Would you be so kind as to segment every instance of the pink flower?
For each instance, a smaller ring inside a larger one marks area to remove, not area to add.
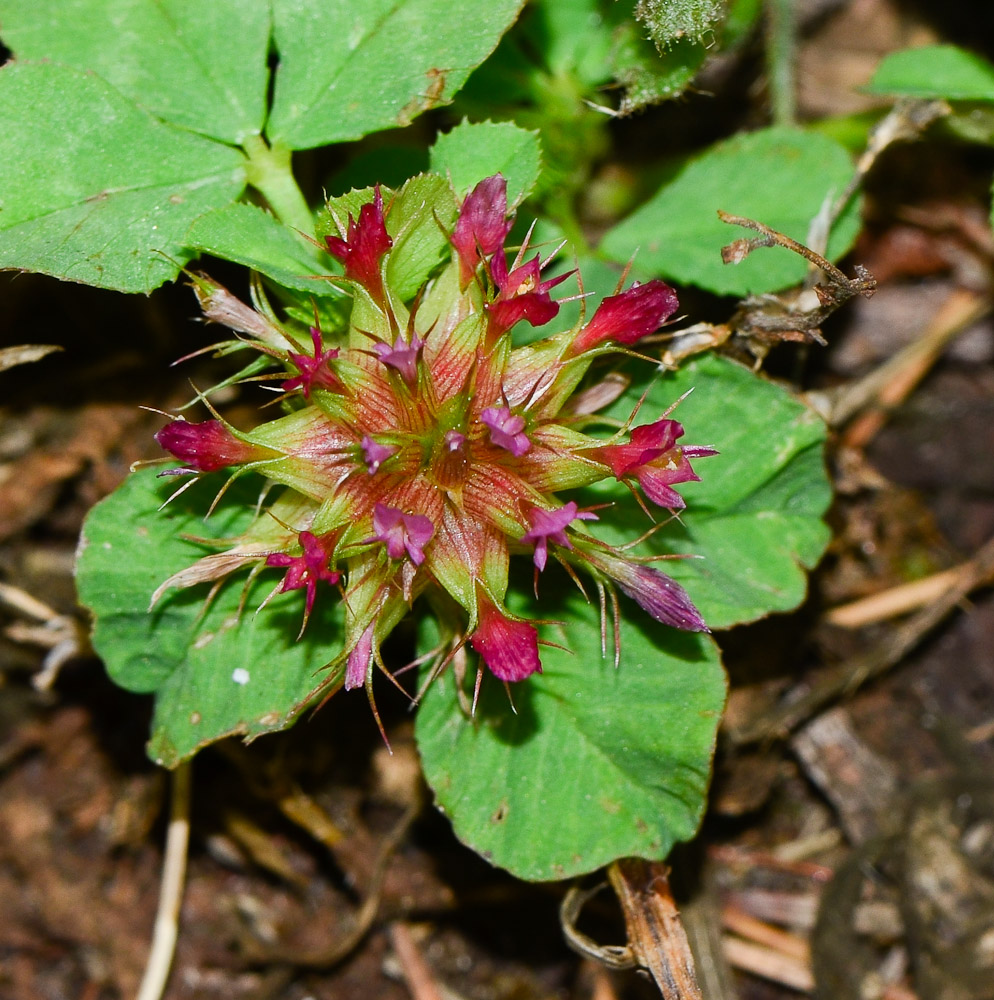
[[[339,389],[341,384],[328,363],[337,358],[340,352],[338,348],[323,349],[322,335],[320,329],[312,326],[310,332],[313,344],[313,357],[305,354],[289,353],[287,358],[298,370],[298,375],[282,383],[282,389],[287,392],[302,388],[305,399],[310,399],[312,388]]]
[[[604,446],[592,450],[593,457],[607,465],[619,480],[634,476],[649,499],[655,504],[673,510],[685,508],[684,499],[672,488],[673,484],[699,480],[688,459],[718,454],[715,448],[704,446],[677,447],[676,441],[685,433],[682,425],[677,421],[665,418],[650,424],[633,428],[628,443]]]
[[[306,530],[299,533],[299,540],[302,550],[301,556],[293,556],[280,552],[267,555],[266,566],[287,568],[287,572],[279,590],[280,594],[302,588],[306,588],[305,623],[310,614],[315,600],[318,582],[323,581],[333,585],[337,584],[341,578],[341,574],[328,568],[330,552],[314,534]]]
[[[480,181],[463,202],[451,241],[459,257],[461,287],[465,288],[472,278],[479,263],[499,251],[503,254],[504,241],[511,228],[511,221],[507,219],[506,180],[498,174]]]
[[[421,339],[414,335],[409,343],[399,335],[392,346],[383,342],[374,344],[373,350],[384,364],[395,369],[407,385],[413,389],[417,382],[417,363],[424,344]]]
[[[678,308],[678,300],[674,290],[657,278],[645,284],[635,284],[624,292],[604,299],[589,322],[577,335],[570,348],[570,354],[577,355],[611,341],[629,346],[657,330],[662,324]]]
[[[346,239],[334,236],[324,236],[328,252],[344,264],[345,276],[363,286],[376,301],[383,302],[383,289],[380,271],[380,260],[393,244],[385,226],[381,191],[378,184],[375,189],[374,201],[361,206],[358,223],[349,215]]]
[[[385,544],[388,556],[392,559],[402,559],[406,553],[415,566],[420,566],[425,558],[423,547],[431,540],[435,529],[430,519],[424,515],[403,513],[400,509],[377,503],[374,509],[373,519],[374,535],[369,541],[378,541]]]
[[[584,551],[590,564],[601,570],[628,596],[634,600],[654,619],[669,626],[688,631],[703,632],[710,631],[684,589],[674,580],[654,568],[590,547]]]
[[[184,468],[169,470],[166,474],[176,474],[190,472],[211,472],[227,467],[272,457],[268,449],[245,442],[235,436],[221,421],[216,419],[195,423],[179,418],[164,427],[153,436],[158,444],[185,464]]]
[[[549,291],[570,276],[570,272],[546,281],[540,281],[540,259],[538,255],[508,273],[506,261],[503,252],[494,255],[491,261],[491,272],[498,294],[493,302],[486,305],[492,328],[502,334],[511,329],[516,323],[523,319],[533,326],[541,326],[550,321],[558,314],[560,306],[550,298]]]
[[[375,621],[366,627],[355,646],[349,651],[344,681],[345,690],[352,690],[365,684],[366,675],[373,658],[373,645]]]
[[[368,435],[364,435],[360,443],[365,463],[370,474],[377,472],[381,464],[397,452],[398,447],[380,444]]]
[[[524,432],[525,420],[522,416],[513,414],[507,406],[496,406],[483,409],[479,419],[489,428],[492,442],[517,457],[527,453],[531,447],[531,442]]]
[[[470,639],[471,645],[482,658],[492,674],[500,680],[512,682],[522,680],[536,672],[542,672],[538,651],[538,637],[536,628],[526,622],[511,619],[485,597],[479,601],[479,618],[477,626]]]
[[[521,538],[524,544],[534,544],[534,564],[541,572],[546,567],[548,553],[547,548],[549,540],[571,550],[572,545],[565,532],[566,527],[574,520],[597,520],[596,515],[588,511],[579,511],[575,501],[571,501],[556,510],[548,510],[536,506],[531,508],[527,516],[530,526],[529,531]]]

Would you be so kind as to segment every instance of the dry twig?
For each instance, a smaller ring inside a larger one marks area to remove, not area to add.
[[[173,960],[178,933],[179,917],[184,888],[190,827],[191,768],[189,762],[184,762],[172,774],[172,791],[171,814],[167,835],[159,902],[154,928],[152,945],[143,978],[137,996],[137,1000],[159,1000],[163,993]]]

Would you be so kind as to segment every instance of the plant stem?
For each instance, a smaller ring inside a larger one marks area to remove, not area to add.
[[[767,0],[766,6],[767,26],[766,59],[774,123],[778,125],[792,125],[796,122],[795,69],[796,16],[794,8],[795,0]]]
[[[278,145],[270,147],[261,136],[254,135],[246,138],[242,148],[248,157],[247,172],[248,183],[262,194],[275,215],[284,223],[310,235],[313,230],[313,217],[293,174],[291,164],[291,150]]]
[[[160,896],[151,948],[144,975],[137,996],[137,1000],[161,1000],[174,955],[178,932],[178,924],[184,886],[189,838],[190,784],[190,763],[182,763],[173,773],[170,823],[167,832]]]

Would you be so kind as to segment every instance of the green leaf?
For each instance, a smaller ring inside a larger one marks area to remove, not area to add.
[[[416,718],[416,736],[425,774],[440,807],[451,818],[457,836],[492,863],[530,880],[562,879],[592,871],[622,856],[663,859],[676,841],[689,839],[695,832],[705,804],[716,731],[724,701],[724,678],[716,648],[708,637],[670,630],[645,617],[620,620],[621,664],[615,669],[612,650],[602,656],[599,611],[576,597],[550,607],[548,598],[557,582],[568,593],[571,584],[564,578],[544,581],[542,613],[567,624],[542,628],[542,636],[567,648],[542,648],[543,673],[512,687],[513,711],[501,684],[486,676],[475,719],[468,719],[459,707],[451,677],[447,674],[430,686]]]
[[[785,128],[772,128],[731,138],[688,162],[676,177],[661,188],[657,194],[607,234],[599,250],[610,259],[624,263],[637,251],[634,268],[641,277],[664,275],[679,282],[697,285],[719,294],[740,296],[779,290],[800,282],[806,273],[807,261],[781,248],[756,251],[740,264],[723,265],[719,250],[744,233],[719,221],[718,210],[754,219],[805,243],[810,225],[828,199],[839,197],[849,183],[853,168],[847,152],[833,140],[821,135]],[[834,228],[828,246],[828,258],[837,259],[851,246],[859,230],[859,204],[855,199]]]
[[[0,159],[5,164],[0,190],[0,267],[33,270],[65,279],[131,292],[147,292],[177,275],[179,266],[191,257],[184,238],[193,219],[238,197],[244,186],[243,157],[235,150],[160,122],[137,107],[97,77],[57,65],[9,63],[0,72]]]
[[[673,415],[687,430],[681,443],[716,446],[721,454],[692,461],[700,480],[679,486],[688,508],[636,551],[642,554],[681,553],[697,557],[660,562],[658,568],[684,585],[710,628],[724,628],[798,606],[806,594],[807,573],[818,561],[831,535],[822,518],[832,497],[823,459],[824,424],[816,414],[781,387],[729,361],[708,355],[653,383],[640,411],[639,422],[655,420],[685,392],[694,390]],[[613,545],[630,542],[635,524],[651,526],[634,499],[627,499],[602,512],[591,533]],[[635,383],[608,413],[624,420],[645,389],[645,383]]]
[[[268,3],[239,0],[92,0],[6,0],[3,17],[3,39],[19,59],[49,60],[83,70],[92,70],[146,110],[166,120],[223,141],[240,144],[246,135],[260,132],[265,117],[270,19]]]
[[[534,0],[529,9],[529,19],[524,25],[527,29],[529,38],[545,64],[557,77],[571,76],[591,87],[607,82],[610,78],[609,56],[613,45],[610,19],[602,14],[603,3],[596,0]]]
[[[454,6],[449,0],[367,0],[360,4],[332,4],[324,0],[273,0],[274,36],[280,59],[271,114],[265,130],[271,140],[297,150],[358,138],[373,131],[406,125],[421,112],[448,102],[474,68],[492,52],[501,36],[516,19],[524,0],[492,0],[484,4]]]
[[[232,204],[202,216],[193,223],[186,238],[189,247],[245,265],[265,275],[284,287],[321,297],[341,297],[342,293],[324,278],[330,273],[331,262],[326,257],[323,263],[319,259],[319,251],[306,241],[301,234],[286,226],[259,207],[243,204]]]
[[[226,537],[243,532],[251,518],[257,489],[236,483],[206,522],[203,518],[205,494],[224,483],[215,477],[184,492],[160,513],[156,512],[176,486],[175,480],[160,481],[152,468],[132,474],[121,487],[94,508],[85,522],[77,562],[77,582],[81,601],[96,616],[92,642],[116,684],[136,692],[156,692],[156,705],[149,755],[160,764],[172,768],[204,746],[227,735],[240,734],[252,737],[289,726],[322,678],[321,669],[327,661],[328,635],[341,634],[340,603],[331,593],[320,593],[303,640],[294,641],[303,605],[297,594],[278,595],[260,616],[252,613],[280,580],[275,572],[263,573],[249,589],[239,616],[244,578],[227,583],[204,614],[207,586],[168,593],[151,613],[147,610],[150,596],[164,580],[210,550],[179,536]]]
[[[864,90],[869,93],[920,98],[942,98],[956,100],[994,101],[994,65],[979,56],[952,45],[932,45],[892,53],[883,60]]]
[[[522,129],[510,122],[493,122],[471,123],[465,120],[449,132],[439,136],[431,149],[430,158],[431,171],[450,179],[454,191],[461,198],[480,180],[500,172],[508,182],[508,206],[515,207],[529,195],[537,182],[541,168],[541,149],[538,133]]]

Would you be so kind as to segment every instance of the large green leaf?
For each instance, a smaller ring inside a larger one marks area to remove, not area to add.
[[[168,593],[150,614],[149,598],[162,581],[210,551],[179,536],[228,537],[245,529],[253,511],[253,488],[234,485],[209,520],[202,518],[205,504],[224,480],[215,478],[192,487],[157,513],[177,482],[157,480],[154,468],[133,473],[121,487],[92,510],[85,523],[78,556],[77,577],[80,601],[95,614],[93,646],[105,661],[114,682],[132,691],[156,693],[155,719],[148,753],[158,763],[171,768],[209,743],[229,734],[258,735],[287,727],[324,676],[320,670],[329,659],[329,636],[341,635],[340,602],[331,594],[320,594],[303,640],[295,641],[302,608],[299,594],[278,595],[261,615],[252,613],[279,581],[278,571],[264,572],[249,589],[239,615],[245,573],[224,586],[205,614],[206,586]]]
[[[513,208],[529,195],[537,182],[541,168],[541,148],[537,132],[522,129],[510,122],[494,122],[472,123],[464,121],[449,132],[439,136],[431,150],[430,166],[433,172],[449,178],[455,192],[461,197],[480,180],[500,172],[508,182],[508,204]]]
[[[994,65],[977,55],[951,45],[933,45],[892,53],[881,62],[865,90],[871,93],[920,98],[939,98],[981,101],[994,101]]]
[[[341,291],[323,278],[331,272],[331,260],[305,239],[303,235],[284,225],[270,214],[257,206],[242,204],[231,204],[197,218],[187,233],[186,240],[190,247],[249,267],[271,278],[282,286],[316,296],[341,297]]]
[[[701,482],[681,484],[679,488],[688,510],[650,538],[639,550],[642,554],[681,553],[698,557],[660,562],[658,567],[684,585],[711,628],[723,628],[798,606],[806,593],[806,571],[816,565],[831,535],[822,518],[832,496],[823,458],[824,425],[818,416],[783,388],[731,362],[708,355],[653,383],[639,413],[639,423],[655,420],[686,391],[694,390],[673,415],[687,430],[681,443],[716,446],[721,454],[692,462]],[[617,546],[630,541],[641,525],[652,526],[633,498],[628,498],[599,513],[601,520],[590,529],[599,538]],[[620,418],[626,417],[646,387],[637,383],[610,411]]]
[[[179,266],[191,257],[184,238],[193,218],[236,198],[244,187],[244,159],[238,151],[159,121],[133,104],[98,77],[58,65],[9,63],[0,72],[0,160],[5,165],[0,187],[0,267],[35,270],[69,280],[134,292],[147,292],[176,275]]]
[[[802,281],[807,267],[806,261],[785,249],[759,250],[738,265],[723,265],[720,248],[743,235],[743,231],[722,223],[717,215],[718,210],[755,219],[804,243],[810,226],[827,201],[842,194],[852,175],[852,164],[844,148],[826,136],[785,128],[772,128],[735,137],[690,160],[675,178],[661,188],[653,198],[608,233],[601,245],[601,252],[613,261],[626,262],[636,253],[634,271],[643,276],[664,276],[722,294],[735,295],[776,291]],[[859,229],[858,203],[854,201],[835,227],[829,242],[828,256],[835,260],[851,246]]]
[[[3,7],[2,37],[18,59],[44,59],[96,73],[142,107],[168,121],[226,142],[241,143],[247,135],[261,132],[265,114],[270,16],[268,0],[84,0],[6,0]]]
[[[543,673],[512,687],[513,710],[501,685],[487,676],[475,719],[468,719],[459,706],[451,676],[445,675],[430,687],[416,718],[416,735],[426,777],[459,837],[491,862],[530,880],[562,879],[593,870],[623,855],[663,859],[676,841],[689,839],[695,832],[705,804],[716,731],[724,701],[724,677],[714,643],[708,637],[677,632],[644,617],[621,619],[621,665],[614,668],[613,647],[603,656],[598,609],[575,598],[541,605],[543,615],[567,621],[563,626],[544,626],[542,636],[566,648],[546,647],[542,650]],[[573,589],[564,578],[543,581],[543,597],[557,585]]]
[[[489,3],[454,5],[448,0],[366,0],[357,4],[331,3],[326,0],[273,0],[274,36],[280,60],[276,78],[273,108],[265,130],[271,140],[297,150],[358,138],[370,132],[408,124],[415,116],[450,99],[476,65],[483,61],[518,15],[524,0],[493,0]]]

